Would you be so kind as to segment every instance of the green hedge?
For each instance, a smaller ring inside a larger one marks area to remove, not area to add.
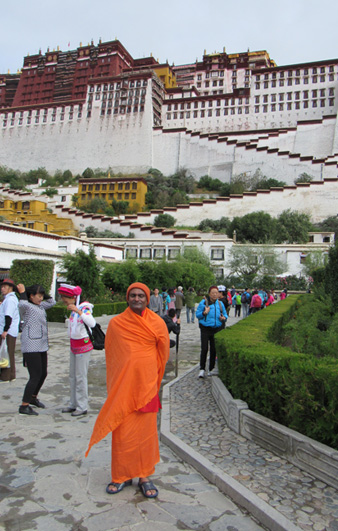
[[[280,339],[283,324],[293,317],[298,305],[302,303],[302,297],[290,295],[287,299],[252,315],[216,335],[216,340],[220,377],[235,399],[241,399],[248,403],[250,409],[318,441],[338,449],[338,360],[328,357],[318,359],[308,354],[298,353],[274,343],[271,339]]]
[[[114,302],[112,303],[99,303],[94,305],[93,312],[93,317],[98,317],[105,314],[108,315],[113,315],[118,314],[125,310],[127,306],[127,302]],[[47,311],[47,320],[50,322],[64,322],[67,317],[69,317],[70,313],[66,308],[64,304],[58,303]]]
[[[29,259],[14,259],[10,269],[10,276],[16,284],[23,283],[26,287],[37,284],[42,285],[48,294],[50,291],[53,278],[54,268],[54,262],[51,260]]]

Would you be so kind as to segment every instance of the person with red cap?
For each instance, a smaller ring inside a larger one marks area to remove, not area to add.
[[[94,327],[96,323],[92,313],[93,305],[87,301],[80,304],[81,287],[67,284],[61,284],[58,290],[62,300],[67,307],[71,312],[68,324],[68,334],[70,338],[70,365],[69,369],[70,389],[70,401],[68,406],[62,409],[62,413],[70,413],[74,417],[79,417],[87,414],[88,406],[88,385],[87,376],[90,358],[90,353],[93,349],[93,345],[90,339],[85,325],[90,328]]]
[[[18,307],[19,303],[18,298],[16,294],[17,288],[14,282],[10,279],[4,279],[1,284],[1,293],[3,297],[3,301],[0,307],[0,333],[1,343],[6,340],[9,358],[9,367],[2,368],[0,377],[1,381],[7,382],[16,380],[15,353],[16,339],[19,332],[20,316]]]
[[[108,326],[105,343],[108,397],[97,418],[86,454],[87,456],[92,446],[104,438],[108,433],[112,432],[111,473],[112,480],[105,489],[108,494],[120,493],[124,487],[132,485],[132,478],[139,477],[138,485],[145,498],[155,498],[159,491],[148,477],[154,473],[156,464],[159,460],[159,449],[157,429],[157,413],[160,407],[159,392],[161,382],[169,355],[169,334],[165,323],[161,317],[147,308],[150,300],[150,290],[146,285],[137,282],[129,285],[126,296],[128,307],[124,312],[111,319]]]

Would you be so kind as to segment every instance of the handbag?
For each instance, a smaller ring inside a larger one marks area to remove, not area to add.
[[[95,350],[103,350],[105,346],[105,335],[100,325],[101,324],[96,323],[96,325],[92,328],[90,328],[84,323],[86,330]]]
[[[1,343],[0,350],[0,368],[2,369],[6,368],[10,368],[10,361],[7,347],[7,343],[6,339],[3,339]]]

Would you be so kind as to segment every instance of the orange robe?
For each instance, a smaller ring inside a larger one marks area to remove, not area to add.
[[[139,411],[152,401],[159,391],[165,368],[169,355],[169,334],[164,320],[146,307],[141,317],[128,308],[123,313],[111,319],[108,326],[105,343],[108,397],[97,418],[86,454],[87,456],[92,446],[104,438],[108,433],[112,432],[112,481],[119,483],[134,477],[146,477],[154,472],[154,468],[159,459],[156,413],[152,412],[145,413]]]

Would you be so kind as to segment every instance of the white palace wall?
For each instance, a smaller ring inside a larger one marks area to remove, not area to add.
[[[338,178],[300,185],[255,192],[247,192],[242,195],[234,196],[227,198],[210,199],[185,205],[179,205],[175,208],[166,208],[120,218],[110,218],[100,215],[82,213],[74,209],[64,208],[60,205],[54,209],[58,216],[70,218],[73,222],[76,229],[83,231],[86,227],[93,226],[101,231],[107,229],[127,236],[130,232],[134,234],[135,238],[154,237],[164,239],[171,239],[181,233],[172,229],[162,233],[160,229],[153,226],[155,218],[159,213],[167,213],[175,217],[176,225],[197,226],[202,220],[207,218],[217,220],[224,216],[231,219],[236,216],[261,211],[269,213],[272,217],[276,217],[286,210],[297,211],[308,214],[314,223],[322,221],[328,217],[338,215]]]
[[[69,169],[74,174],[83,172],[87,167],[96,168],[100,167],[105,168],[114,167],[114,171],[128,173],[146,171],[151,167],[152,159],[152,107],[151,90],[147,92],[144,112],[126,114],[116,116],[112,115],[100,116],[100,107],[93,102],[92,115],[89,119],[82,112],[82,117],[69,119],[70,107],[65,107],[65,119],[61,120],[61,107],[57,108],[55,121],[52,121],[51,108],[49,112],[47,122],[43,124],[41,115],[38,125],[34,122],[34,112],[31,124],[27,124],[28,111],[25,111],[22,125],[19,125],[19,115],[15,119],[15,124],[1,127],[0,148],[0,163],[22,171],[39,167],[44,167],[53,174],[57,169],[64,170]]]

